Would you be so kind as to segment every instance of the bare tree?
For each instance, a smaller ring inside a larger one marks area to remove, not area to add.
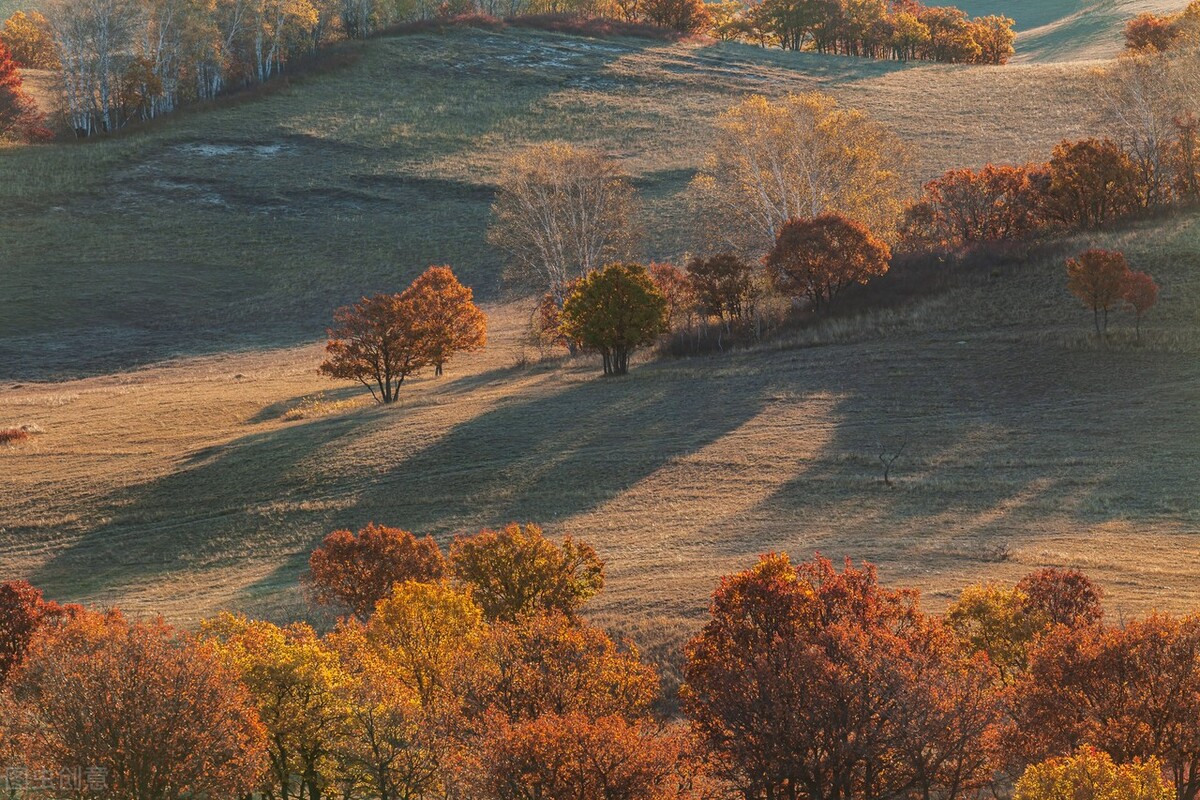
[[[489,241],[509,255],[510,277],[541,291],[550,291],[561,306],[567,284],[606,264],[631,258],[640,238],[637,193],[615,163],[602,152],[559,143],[534,146],[511,161],[500,185],[493,207],[493,222],[488,234]]]
[[[1122,146],[1137,166],[1146,195],[1142,199],[1147,206],[1154,206],[1170,200],[1171,178],[1168,162],[1170,148],[1176,133],[1174,121],[1183,110],[1181,94],[1175,90],[1171,60],[1164,54],[1131,53],[1122,56],[1110,67],[1102,71],[1095,85],[1099,100],[1099,111],[1110,136]]]

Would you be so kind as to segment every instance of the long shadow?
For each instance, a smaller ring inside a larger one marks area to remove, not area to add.
[[[580,381],[561,391],[512,399],[424,443],[387,435],[390,428],[425,424],[437,408],[387,409],[318,420],[244,438],[203,455],[170,476],[109,497],[99,522],[49,560],[31,579],[58,597],[95,599],[116,595],[123,586],[164,580],[177,571],[226,568],[250,560],[277,560],[282,565],[267,578],[245,589],[248,597],[295,582],[306,554],[329,529],[360,526],[371,520],[433,533],[446,542],[451,534],[523,519],[546,524],[596,508],[665,464],[717,440],[758,413],[762,402],[729,382],[715,382],[698,398],[695,382],[649,366],[624,379]],[[365,463],[345,464],[346,449],[374,447]]]

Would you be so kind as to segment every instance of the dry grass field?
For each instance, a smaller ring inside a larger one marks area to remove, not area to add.
[[[439,537],[525,519],[592,541],[609,563],[609,588],[591,607],[596,620],[633,634],[665,663],[700,618],[716,578],[770,549],[877,561],[886,580],[919,586],[936,609],[970,581],[1014,578],[1043,563],[1082,566],[1104,585],[1116,613],[1200,606],[1200,218],[1191,212],[1068,244],[1119,246],[1164,286],[1139,345],[1123,320],[1109,350],[1087,339],[1091,317],[1067,296],[1058,255],[955,274],[946,290],[870,316],[835,319],[749,351],[693,359],[643,359],[626,379],[604,380],[591,361],[544,358],[521,342],[529,309],[506,295],[484,234],[498,165],[525,144],[555,137],[605,146],[621,158],[647,200],[648,257],[675,257],[689,246],[684,189],[698,164],[715,115],[748,93],[823,89],[889,123],[916,148],[912,184],[952,166],[1032,159],[1064,137],[1091,133],[1090,63],[1026,64],[999,69],[889,64],[762,51],[751,47],[582,39],[509,29],[417,35],[369,42],[355,63],[252,102],[182,116],[146,131],[102,142],[0,150],[0,283],[0,428],[28,424],[42,431],[20,446],[0,448],[0,578],[28,577],[54,597],[110,604],[187,623],[226,607],[282,619],[304,612],[298,581],[310,550],[328,530],[379,521]],[[398,289],[428,264],[449,262],[487,303],[492,327],[489,349],[406,387],[396,408],[373,408],[359,390],[317,377],[320,334],[332,308],[365,292]],[[892,488],[882,485],[878,453],[905,445]]]

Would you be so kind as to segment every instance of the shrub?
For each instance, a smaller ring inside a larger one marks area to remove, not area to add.
[[[0,445],[16,445],[31,439],[31,434],[22,428],[6,428],[0,430]]]
[[[1040,195],[1027,167],[998,166],[989,164],[979,170],[955,169],[924,185],[922,197],[906,211],[904,235],[909,242],[952,248],[968,246],[979,243],[1021,239],[1037,231],[1043,223],[1039,214]]]
[[[873,277],[883,275],[888,271],[891,253],[886,243],[876,237],[862,224],[835,214],[825,214],[812,219],[794,219],[785,224],[779,233],[775,246],[766,257],[766,267],[777,289],[794,298],[806,298],[813,309],[832,301],[844,288],[855,283],[865,284]]]
[[[699,310],[706,315],[718,317],[723,323],[741,319],[750,314],[754,296],[753,267],[735,254],[723,253],[704,258],[696,256],[687,263],[687,275]]]
[[[1074,142],[1062,141],[1054,150],[1045,172],[1045,200],[1047,212],[1069,227],[1087,229],[1100,227],[1138,209],[1143,203],[1142,181],[1137,167],[1127,153],[1112,140],[1093,138]]]
[[[622,375],[627,373],[630,354],[636,349],[652,343],[669,328],[667,301],[655,286],[645,268],[637,264],[613,263],[582,278],[563,306],[561,330],[565,336],[602,355],[604,375]]]

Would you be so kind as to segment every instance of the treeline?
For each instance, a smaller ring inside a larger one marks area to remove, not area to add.
[[[966,64],[1005,64],[1014,53],[1014,20],[997,14],[972,19],[962,10],[950,6],[928,7],[915,0],[765,0],[758,4],[716,3],[712,33],[722,39],[740,39],[768,46],[882,59],[919,60]]]
[[[1200,792],[1200,617],[1161,614],[1107,625],[1099,588],[1077,570],[1042,568],[1013,585],[990,583],[967,587],[941,616],[924,611],[917,590],[882,586],[871,565],[837,567],[819,556],[800,565],[777,553],[719,582],[704,624],[683,650],[682,716],[663,715],[658,676],[631,642],[619,642],[581,617],[582,608],[603,588],[605,565],[593,548],[568,536],[557,543],[532,524],[456,537],[445,554],[431,538],[372,524],[358,532],[336,531],[312,554],[305,582],[312,599],[343,615],[325,634],[300,621],[282,626],[224,612],[188,632],[159,621],[135,622],[118,612],[57,605],[23,581],[0,585],[0,751],[13,774],[64,776],[73,783],[39,787],[52,794],[137,800],[260,797],[276,800],[473,798],[477,800],[927,800],[1105,798],[1128,800],[1193,800]]]

